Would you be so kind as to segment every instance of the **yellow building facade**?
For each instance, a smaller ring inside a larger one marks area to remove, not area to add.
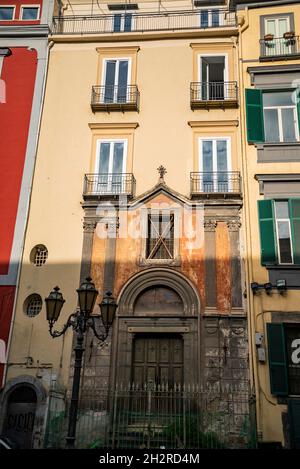
[[[285,447],[299,447],[299,404],[299,342],[300,336],[299,319],[299,232],[297,218],[299,214],[299,135],[299,94],[300,62],[298,28],[300,11],[299,2],[271,2],[237,2],[237,15],[243,18],[240,33],[240,86],[244,91],[241,95],[241,110],[245,113],[243,121],[243,170],[245,189],[246,256],[248,260],[248,278],[249,318],[251,333],[253,368],[255,384],[258,441],[268,444],[281,445]]]

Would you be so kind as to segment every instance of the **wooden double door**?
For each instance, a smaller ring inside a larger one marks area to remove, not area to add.
[[[155,383],[155,385],[167,385],[172,388],[176,384],[183,384],[183,340],[180,335],[168,334],[139,334],[134,338],[133,349],[132,381],[139,386],[150,383]]]

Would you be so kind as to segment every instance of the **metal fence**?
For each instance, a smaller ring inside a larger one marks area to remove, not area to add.
[[[154,386],[153,384],[141,386],[132,384],[118,386],[113,393],[92,389],[85,389],[80,402],[77,426],[76,448],[171,448],[240,448],[255,447],[255,433],[251,415],[252,411],[247,386],[232,386],[234,385],[202,387],[198,385],[176,385],[171,388],[166,385]],[[57,409],[53,400],[49,407],[49,415],[45,448],[63,448],[66,434],[68,413],[68,400],[64,411]]]
[[[190,96],[191,102],[204,101],[238,101],[238,88],[236,80],[231,82],[192,82],[190,86]]]
[[[107,196],[123,194],[125,195],[132,196],[135,190],[135,179],[132,173],[104,173],[100,174],[94,173],[89,174],[85,174],[84,181],[84,185],[83,192],[84,196]]]
[[[91,103],[92,107],[97,108],[97,107],[106,109],[107,108],[115,106],[124,105],[129,108],[138,109],[139,98],[140,94],[136,85],[129,85],[125,86],[117,85],[118,86],[110,85],[106,85],[104,86],[93,86],[92,89]]]
[[[141,14],[128,13],[115,15],[72,16],[54,17],[51,32],[54,34],[96,34],[119,33],[171,30],[200,29],[234,27],[237,25],[236,14],[222,9],[209,10],[177,11]]]

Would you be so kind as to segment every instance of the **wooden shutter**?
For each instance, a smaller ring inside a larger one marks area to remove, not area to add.
[[[290,198],[289,201],[289,210],[291,225],[292,238],[293,246],[293,255],[295,264],[300,264],[300,198]]]
[[[263,108],[262,91],[255,89],[245,89],[246,107],[247,129],[247,138],[249,143],[260,142],[265,142],[264,129]]]
[[[288,403],[288,413],[290,426],[291,440],[291,447],[294,449],[300,449],[300,399],[296,399],[294,400],[290,399]]]
[[[288,395],[288,382],[287,367],[286,354],[284,330],[283,324],[279,323],[268,323],[267,327],[269,363],[270,383],[271,393],[274,395]]]
[[[259,223],[260,233],[261,255],[261,265],[272,265],[277,264],[276,242],[275,231],[275,223],[273,209],[273,200],[262,200],[258,202]]]

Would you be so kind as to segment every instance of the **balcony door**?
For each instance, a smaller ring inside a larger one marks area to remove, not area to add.
[[[125,182],[123,179],[123,175],[126,171],[127,140],[99,140],[98,142],[96,168],[98,175],[95,181],[96,187],[93,189],[97,192],[103,194],[107,193],[110,194],[119,194],[124,192],[124,187]]]
[[[217,138],[211,139],[207,138],[199,139],[200,155],[199,167],[202,174],[200,191],[208,193],[216,193],[214,192],[225,193],[230,192],[231,184],[229,177],[230,165],[230,139],[225,137],[226,138]]]
[[[104,86],[104,103],[127,103],[128,85],[130,81],[130,59],[107,59],[104,63],[104,78],[103,82]]]
[[[224,82],[226,81],[226,77],[225,56],[200,56],[200,70],[201,92],[201,100],[224,100],[225,96]]]
[[[269,18],[265,19],[265,35],[272,35],[274,39],[269,41],[265,41],[265,45],[266,55],[283,55],[292,53],[292,48],[294,39],[285,39],[283,35],[287,32],[290,32],[290,17],[281,17],[279,18]]]

